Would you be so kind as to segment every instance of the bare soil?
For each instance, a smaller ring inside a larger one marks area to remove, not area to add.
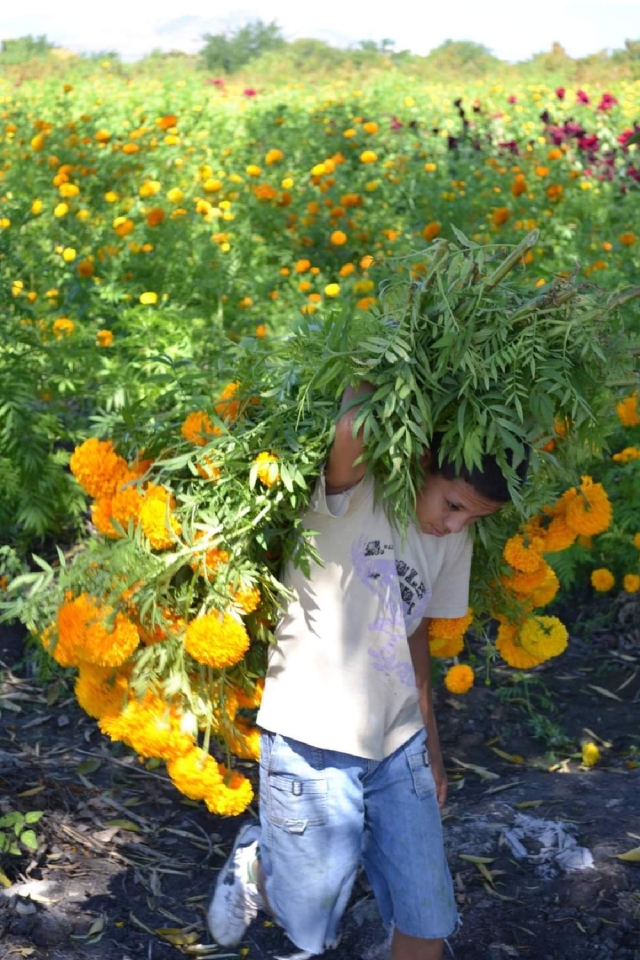
[[[480,681],[464,699],[439,693],[436,710],[451,784],[443,828],[463,926],[447,943],[445,956],[459,960],[640,960],[640,863],[617,860],[617,855],[640,846],[640,608],[636,599],[611,611],[605,604],[578,615],[574,606],[571,644],[562,659],[535,669],[526,683],[494,665],[489,686]],[[177,960],[178,956],[267,958],[296,953],[276,924],[261,915],[238,950],[212,945],[203,918],[215,876],[229,851],[241,819],[217,819],[173,790],[161,767],[152,770],[101,736],[95,723],[76,706],[68,679],[43,683],[35,679],[18,629],[0,629],[0,812],[41,810],[37,852],[0,857],[6,884],[0,888],[0,958],[30,957],[34,960]],[[345,919],[342,943],[326,960],[374,960],[388,956],[384,935],[365,876],[359,878]],[[567,872],[555,858],[548,835],[582,846],[586,868]],[[549,821],[547,840],[521,839],[520,856],[512,830],[532,822]],[[582,766],[579,746],[586,739],[600,744],[601,760],[593,769]],[[255,765],[247,764],[248,776],[256,777]]]

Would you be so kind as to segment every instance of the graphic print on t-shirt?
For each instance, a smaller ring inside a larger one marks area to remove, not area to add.
[[[402,685],[412,687],[415,682],[413,667],[410,657],[402,659],[398,654],[399,642],[406,639],[424,616],[431,594],[414,567],[400,558],[395,557],[394,545],[377,540],[367,541],[364,535],[352,544],[352,556],[353,568],[361,583],[380,600],[380,613],[372,623],[368,624],[369,630],[387,638],[387,642],[378,647],[369,646],[368,651],[372,667],[390,678],[395,676]]]

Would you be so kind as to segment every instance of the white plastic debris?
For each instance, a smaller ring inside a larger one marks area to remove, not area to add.
[[[541,819],[518,813],[511,828],[503,831],[503,835],[511,850],[514,857],[527,860],[537,866],[537,873],[544,877],[552,877],[559,868],[565,872],[572,872],[596,867],[589,848],[579,846],[573,834],[575,828],[572,824]]]

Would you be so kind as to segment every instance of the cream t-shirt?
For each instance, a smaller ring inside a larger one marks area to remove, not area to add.
[[[263,699],[256,722],[263,728],[317,747],[377,760],[390,755],[423,727],[408,640],[424,617],[460,617],[467,612],[472,543],[467,530],[440,538],[423,533],[411,524],[403,546],[400,533],[392,527],[381,504],[374,502],[374,483],[368,477],[346,493],[327,497],[323,477],[319,479],[304,521],[324,565],[312,563],[309,578],[290,564],[283,579],[294,595],[276,630],[277,643],[271,646]]]

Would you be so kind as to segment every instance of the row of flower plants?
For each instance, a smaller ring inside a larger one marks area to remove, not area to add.
[[[70,449],[86,435],[89,418],[120,409],[145,418],[149,409],[165,409],[176,362],[214,364],[226,338],[280,335],[300,317],[336,301],[364,313],[377,303],[379,282],[395,267],[390,262],[451,233],[455,223],[476,243],[515,243],[538,225],[540,241],[528,250],[521,266],[532,288],[550,283],[559,269],[571,270],[576,258],[583,273],[608,290],[633,279],[638,269],[638,148],[635,139],[639,84],[625,81],[610,89],[573,89],[534,84],[512,89],[495,82],[452,87],[424,86],[394,73],[359,90],[342,83],[319,91],[297,86],[236,97],[193,76],[137,83],[106,68],[86,82],[30,81],[15,86],[0,77],[0,290],[3,300],[0,365],[0,522],[24,551],[35,538],[59,533],[82,516],[83,503],[66,470]]]
[[[565,276],[536,290],[518,272],[539,237],[533,232],[518,247],[480,246],[456,231],[456,244],[436,238],[428,252],[401,265],[367,313],[339,303],[303,316],[291,334],[248,337],[218,350],[216,365],[176,367],[164,404],[135,418],[114,415],[101,421],[112,437],[92,437],[76,447],[69,461],[72,475],[90,499],[94,535],[69,564],[60,552],[58,565],[15,578],[8,586],[22,617],[61,667],[77,669],[76,697],[106,735],[131,747],[142,759],[166,761],[169,776],[181,792],[221,815],[239,814],[252,799],[251,783],[233,764],[232,757],[258,759],[259,737],[254,721],[274,628],[287,595],[279,579],[285,562],[308,565],[314,555],[300,519],[327,452],[343,386],[366,379],[376,388],[361,410],[371,468],[394,520],[401,528],[410,522],[419,475],[419,454],[437,429],[445,455],[470,467],[485,453],[495,454],[512,483],[514,464],[531,448],[531,478],[525,495],[513,485],[514,503],[477,530],[471,608],[465,618],[431,621],[429,641],[434,658],[445,663],[444,684],[455,695],[471,688],[480,655],[526,670],[560,655],[567,646],[568,630],[558,617],[543,612],[557,595],[563,556],[573,552],[576,565],[601,556],[601,542],[616,556],[616,574],[594,563],[593,589],[607,590],[619,576],[628,595],[640,589],[638,516],[628,498],[638,479],[637,437],[638,417],[631,305],[638,289],[612,295]],[[623,437],[630,442],[606,460],[601,451]],[[466,663],[459,662],[470,626],[474,635]],[[607,465],[605,483],[593,473]]]

